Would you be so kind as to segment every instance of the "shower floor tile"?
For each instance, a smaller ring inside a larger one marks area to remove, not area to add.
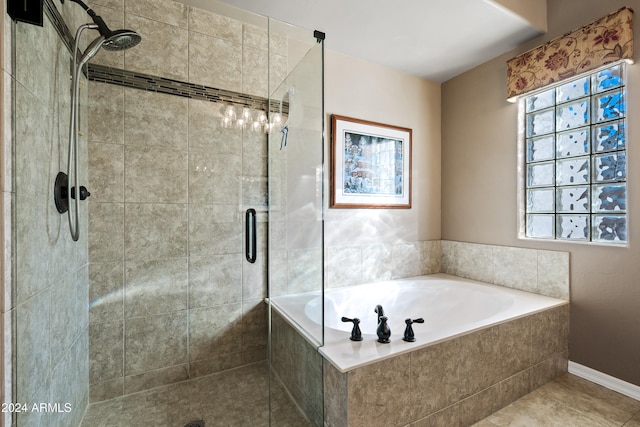
[[[253,427],[269,426],[269,375],[267,362],[259,363],[134,394],[90,405],[83,420],[82,427],[131,427],[135,426],[174,427],[181,427],[192,421],[204,420],[206,427],[228,426]],[[273,391],[273,399],[272,426],[312,426],[298,411],[281,385],[275,381],[271,384]]]

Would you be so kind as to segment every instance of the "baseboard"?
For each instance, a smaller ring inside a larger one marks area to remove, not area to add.
[[[601,372],[574,362],[569,361],[568,366],[568,372],[602,386],[637,400],[640,400],[640,387],[611,376]]]

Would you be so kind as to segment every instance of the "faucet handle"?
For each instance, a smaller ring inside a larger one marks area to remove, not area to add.
[[[405,320],[406,326],[407,324],[404,334],[403,340],[409,342],[414,342],[416,341],[414,332],[412,326],[413,323],[424,323],[424,319],[423,318],[413,319],[408,318]]]
[[[342,317],[341,320],[343,322],[352,322],[353,324],[353,328],[351,334],[350,340],[355,341],[362,341],[363,339],[361,331],[359,326],[360,320],[359,318],[355,318],[351,319],[346,317]]]

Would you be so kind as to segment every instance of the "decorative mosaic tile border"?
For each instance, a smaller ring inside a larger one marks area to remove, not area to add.
[[[224,102],[254,109],[266,110],[268,100],[266,98],[190,83],[110,67],[89,63],[88,70],[89,79],[93,81],[115,84],[127,87],[190,98],[218,102]]]
[[[69,52],[72,54],[75,40],[74,37],[71,33],[60,13],[53,2],[53,0],[44,0],[44,11],[47,16],[53,25],[56,31],[66,46]]]
[[[272,100],[270,104],[267,98],[221,89],[154,76],[95,64],[88,64],[88,76],[90,80],[114,84],[149,91],[214,102],[222,102],[231,103],[235,105],[260,110],[267,110],[267,105],[271,105],[269,111],[280,112],[280,103]],[[75,40],[60,13],[52,0],[44,0],[44,10],[59,36],[64,43],[70,53],[72,54]],[[288,102],[282,106],[282,113],[288,114]]]

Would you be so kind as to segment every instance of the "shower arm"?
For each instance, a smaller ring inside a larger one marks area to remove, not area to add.
[[[108,27],[104,21],[101,16],[97,15],[90,7],[81,0],[68,0],[80,5],[91,18],[98,27],[96,29],[103,35],[107,35],[112,31]],[[65,0],[60,0],[63,5]]]

